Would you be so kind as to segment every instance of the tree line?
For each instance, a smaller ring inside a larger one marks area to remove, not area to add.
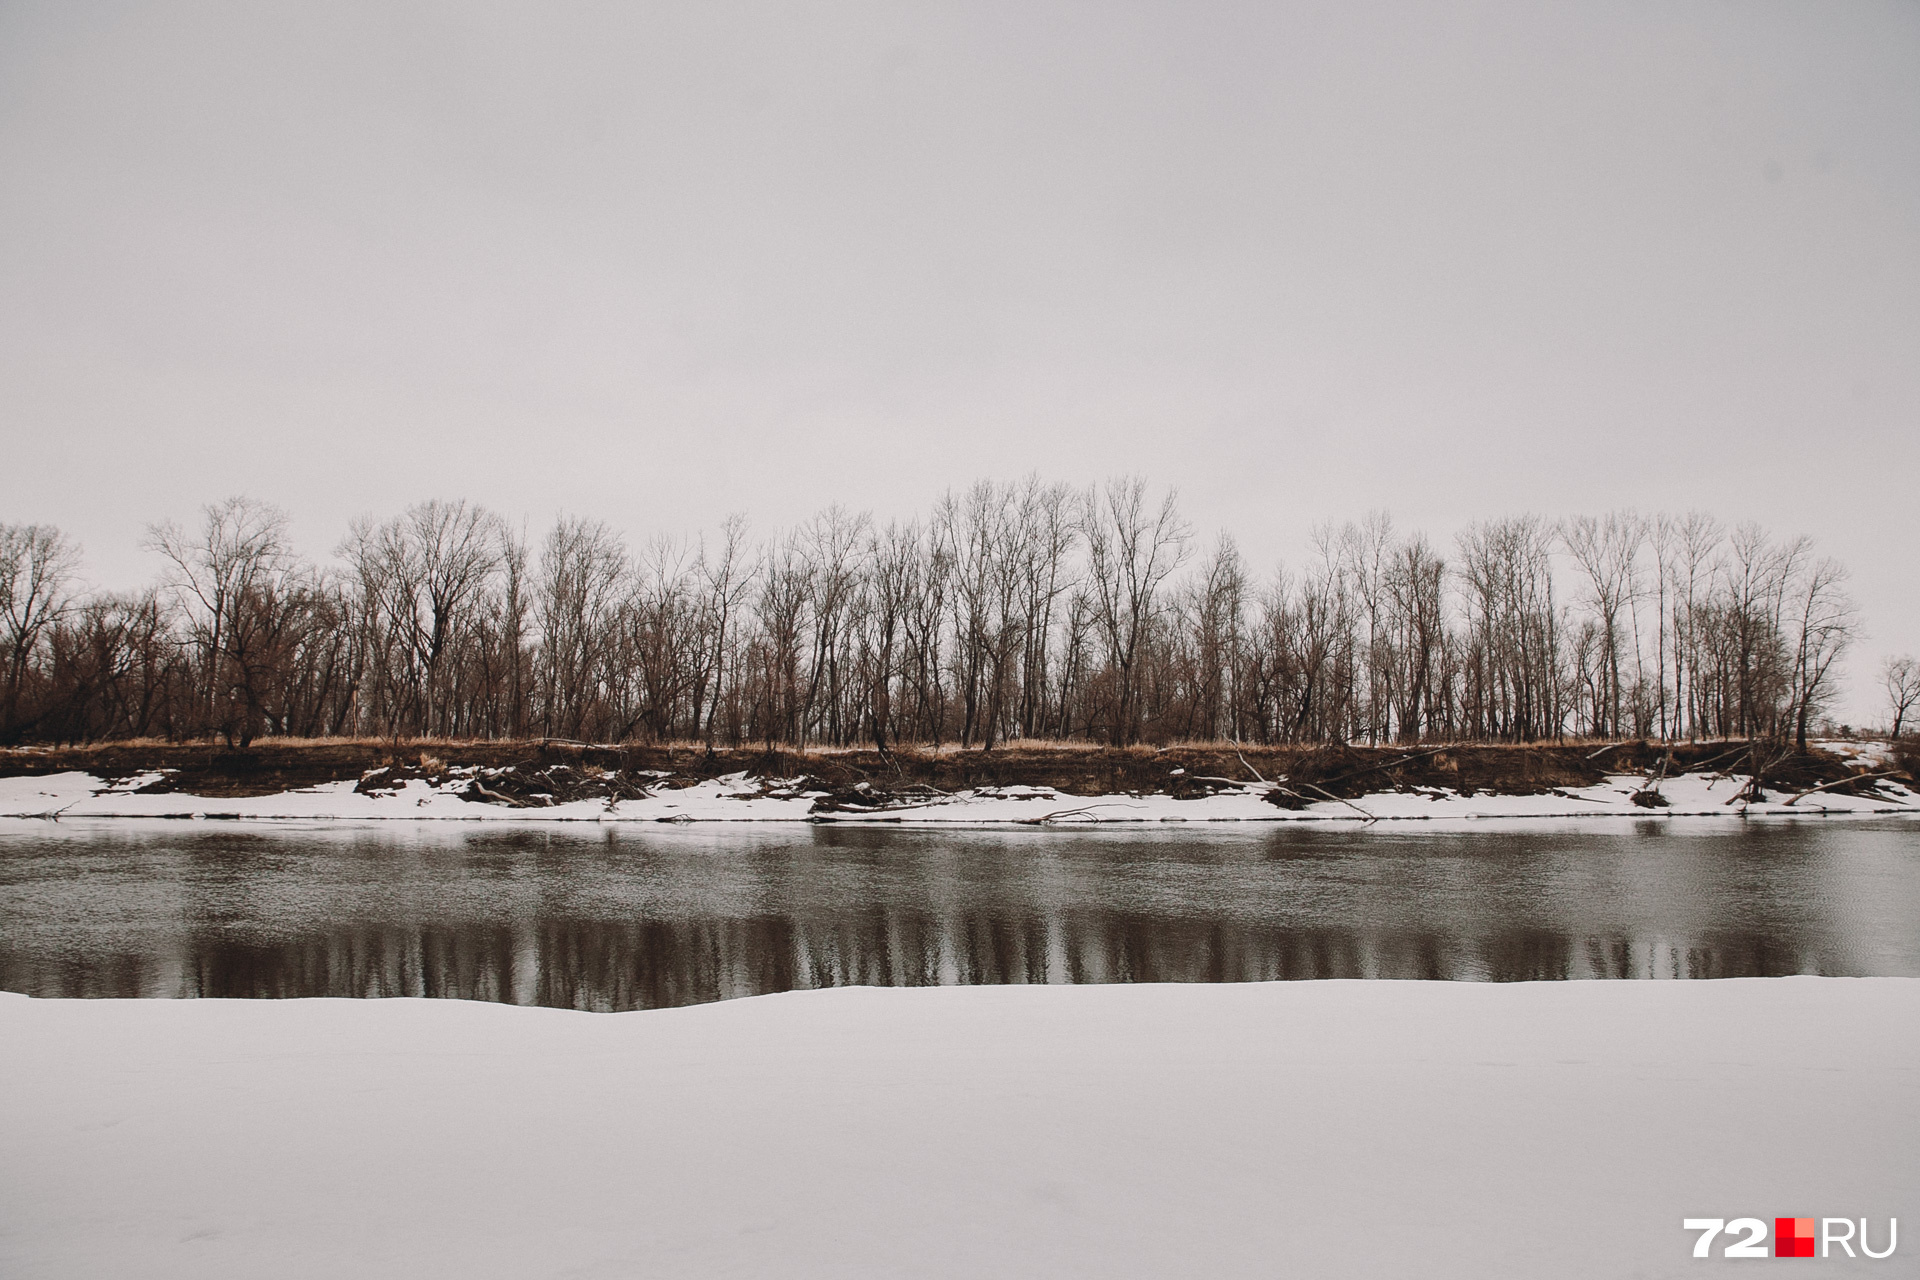
[[[535,543],[497,514],[465,501],[425,501],[385,521],[356,521],[325,566],[295,554],[283,511],[244,497],[207,507],[193,526],[153,525],[145,539],[163,571],[136,593],[81,592],[76,544],[48,525],[0,525],[0,739],[8,743],[379,736],[791,745],[997,745],[1012,739],[1282,743],[1737,737],[1794,738],[1800,745],[1834,691],[1837,663],[1858,629],[1842,566],[1808,542],[1691,514],[1478,520],[1444,547],[1379,515],[1318,529],[1299,563],[1257,576],[1229,535],[1201,545],[1173,495],[1128,476],[1086,489],[1030,478],[949,491],[920,519],[884,523],[835,504],[794,528],[755,540],[738,515],[702,539],[657,537],[636,548],[602,521],[563,517]]]

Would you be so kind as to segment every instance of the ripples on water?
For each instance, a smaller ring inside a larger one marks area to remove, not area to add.
[[[438,996],[604,1010],[682,1005],[790,989],[846,985],[1269,980],[1348,977],[1492,980],[1746,976],[1802,973],[1920,975],[1920,826],[1899,820],[1868,823],[1636,824],[1463,831],[1285,828],[925,832],[895,828],[567,827],[509,831],[430,824],[276,826],[205,823],[0,824],[0,988],[45,996]]]

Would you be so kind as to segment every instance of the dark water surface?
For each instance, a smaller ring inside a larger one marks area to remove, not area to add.
[[[944,832],[842,827],[558,827],[517,830],[442,824],[0,823],[0,988],[42,996],[252,997],[425,995],[608,1010],[680,1005],[806,987],[1045,982],[1213,981],[1355,977],[1489,980],[1700,977],[1795,974],[1920,976],[1920,824],[1888,822],[1655,823],[1446,831],[1279,828]]]

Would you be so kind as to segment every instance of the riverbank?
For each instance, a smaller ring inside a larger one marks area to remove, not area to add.
[[[23,1280],[99,1276],[978,1276],[1683,1276],[1697,1267],[1684,1217],[1868,1216],[1877,1243],[1919,1195],[1920,980],[1787,978],[1684,983],[1318,983],[821,991],[640,1014],[593,1015],[452,1001],[40,1001],[0,994],[0,1271]]]
[[[793,821],[977,825],[1208,821],[1376,821],[1678,816],[1782,816],[1920,812],[1909,759],[1881,743],[1827,743],[1805,754],[1756,753],[1745,743],[1394,747],[1305,749],[1021,747],[992,751],[707,751],[701,748],[613,748],[561,743],[316,743],[259,745],[247,751],[155,744],[0,751],[0,817],[90,817],[639,822]]]

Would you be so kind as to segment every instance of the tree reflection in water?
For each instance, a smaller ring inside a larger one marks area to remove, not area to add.
[[[1910,826],[1894,823],[1741,829],[1397,834],[1338,832],[1020,833],[809,830],[770,833],[273,831],[118,825],[79,832],[0,832],[0,987],[42,996],[444,997],[600,1010],[671,1007],[800,988],[1025,983],[1206,982],[1339,978],[1510,980],[1920,972],[1920,884]]]

